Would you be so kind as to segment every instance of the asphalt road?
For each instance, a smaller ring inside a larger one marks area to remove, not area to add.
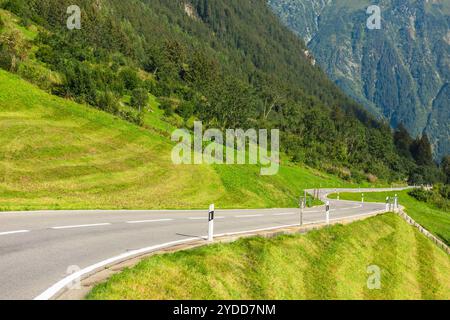
[[[32,299],[68,275],[68,269],[73,270],[73,266],[85,268],[104,260],[121,254],[146,247],[189,238],[203,238],[207,233],[208,224],[207,217],[207,208],[203,211],[52,211],[30,212],[0,212],[0,299]],[[215,229],[216,234],[249,231],[266,228],[298,224],[300,219],[300,209],[241,210],[216,210]],[[384,204],[366,203],[330,200],[332,220],[366,214],[385,209]],[[325,210],[323,206],[305,210],[304,223],[325,222]],[[336,190],[321,190],[321,197]],[[343,191],[360,191],[347,189]],[[363,193],[370,189],[362,189]]]

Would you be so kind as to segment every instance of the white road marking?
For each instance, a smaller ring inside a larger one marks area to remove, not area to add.
[[[275,216],[285,216],[290,215],[294,215],[297,213],[291,213],[293,212],[289,213],[282,213],[272,214]]]
[[[157,220],[148,220],[132,221],[128,221],[125,223],[130,224],[138,224],[147,223],[162,222],[173,221],[173,219],[159,219]]]
[[[35,298],[35,300],[47,300],[52,298],[64,289],[64,288],[72,283],[76,280],[81,279],[85,276],[101,269],[106,266],[115,264],[119,262],[124,261],[134,256],[138,256],[152,251],[196,240],[199,238],[191,238],[182,240],[170,242],[164,244],[133,251],[111,258],[90,266],[63,279]],[[217,234],[214,236],[218,237],[226,235],[235,235],[260,231],[270,230],[294,226],[298,226],[298,224],[294,224],[292,225],[286,225],[248,231],[233,232],[222,234]],[[332,219],[330,221],[341,219],[370,215],[375,215],[383,212],[383,210],[375,212]],[[250,217],[263,216],[265,215],[247,215],[245,216],[235,216],[240,218],[245,217]],[[318,221],[314,222],[309,222],[303,224],[306,225],[317,223]],[[315,211],[319,213],[323,211]],[[311,214],[313,211],[309,211]]]
[[[208,220],[208,217],[189,217],[191,218],[187,218],[190,220]],[[225,219],[225,217],[219,216],[220,217],[216,217],[213,219]]]
[[[69,229],[78,228],[93,227],[102,226],[111,225],[111,223],[101,223],[97,224],[93,224],[79,225],[63,226],[53,227],[51,229],[59,230],[60,229]]]
[[[16,231],[1,232],[0,235],[0,236],[9,235],[15,234],[26,233],[30,232],[30,230],[18,230]]]
[[[234,217],[239,218],[244,218],[257,217],[261,217],[265,215],[261,214],[257,214],[255,215],[239,215]]]
[[[70,285],[75,281],[79,281],[81,279],[85,276],[95,272],[96,271],[106,267],[131,258],[137,256],[154,251],[168,247],[197,240],[199,238],[190,238],[166,243],[124,253],[120,255],[100,262],[83,269],[68,276],[61,280],[39,295],[33,300],[48,300],[55,296],[65,288]]]

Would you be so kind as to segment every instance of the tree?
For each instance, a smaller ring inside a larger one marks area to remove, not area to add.
[[[433,165],[433,158],[431,145],[427,135],[424,133],[420,139],[416,139],[414,142],[411,147],[411,152],[416,162],[419,166],[424,166]]]
[[[16,71],[18,66],[18,62],[25,60],[28,54],[29,46],[28,42],[24,38],[21,32],[15,29],[5,32],[0,35],[0,66],[10,71]]]
[[[119,112],[119,108],[117,100],[112,92],[108,91],[106,92],[101,92],[97,95],[97,99],[96,104],[102,110],[113,114],[117,114]]]
[[[399,125],[394,134],[394,141],[397,149],[400,154],[405,157],[410,158],[411,158],[411,145],[412,145],[414,141],[411,137],[409,133],[403,124],[399,124]]]
[[[145,89],[141,88],[137,88],[132,91],[131,100],[131,105],[136,108],[141,112],[142,110],[147,104],[149,96],[147,91]]]
[[[450,155],[448,155],[444,157],[441,164],[441,168],[444,174],[446,180],[446,184],[450,184]]]
[[[119,76],[122,80],[126,89],[131,91],[137,88],[139,84],[140,80],[138,76],[136,71],[131,68],[127,67],[125,67],[120,71]]]

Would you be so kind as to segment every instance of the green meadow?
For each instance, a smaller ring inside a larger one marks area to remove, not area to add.
[[[87,299],[112,299],[258,299],[450,299],[450,257],[428,239],[406,223],[398,215],[386,214],[344,226],[338,225],[303,235],[283,236],[271,239],[259,238],[246,238],[230,244],[217,244],[205,247],[147,258],[134,267],[115,275],[106,282],[95,287]],[[372,273],[368,273],[374,265],[380,269],[380,289],[369,289],[368,282]]]
[[[304,188],[346,186],[350,185],[333,176],[308,168],[294,165],[285,160],[276,176],[260,176],[260,167],[248,165],[172,165],[171,156],[173,144],[167,134],[173,126],[165,122],[155,100],[151,102],[153,111],[145,116],[145,128],[134,125],[94,108],[50,95],[16,76],[4,71],[0,72],[0,210],[73,209],[151,209],[206,208],[212,202],[219,208],[242,208],[287,207],[296,206],[298,197]]]
[[[403,191],[401,192],[385,192],[367,193],[364,195],[365,201],[372,202],[379,202],[384,203],[389,195],[391,198],[397,194],[399,198],[399,204],[405,207],[405,211],[417,222],[434,234],[440,238],[450,246],[450,213],[433,205],[419,201],[408,194],[408,191]],[[340,193],[340,199],[345,200],[361,201],[361,194],[357,193]],[[336,199],[337,195],[335,194],[329,197]]]

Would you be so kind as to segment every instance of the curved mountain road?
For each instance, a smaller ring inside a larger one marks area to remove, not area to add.
[[[68,272],[77,267],[82,269],[107,259],[143,248],[178,241],[202,238],[208,233],[207,210],[201,211],[131,211],[127,210],[107,211],[50,211],[28,212],[0,212],[0,299],[33,299],[62,279],[68,276]],[[216,210],[215,231],[218,234],[241,232],[299,224],[300,214],[298,208],[284,209],[222,210]],[[385,209],[385,204],[330,200],[331,212],[331,219],[335,220],[373,213]],[[321,206],[304,210],[304,224],[325,221],[325,208]],[[321,189],[320,196],[324,199],[327,194],[337,191],[365,192],[389,190],[393,189]]]

